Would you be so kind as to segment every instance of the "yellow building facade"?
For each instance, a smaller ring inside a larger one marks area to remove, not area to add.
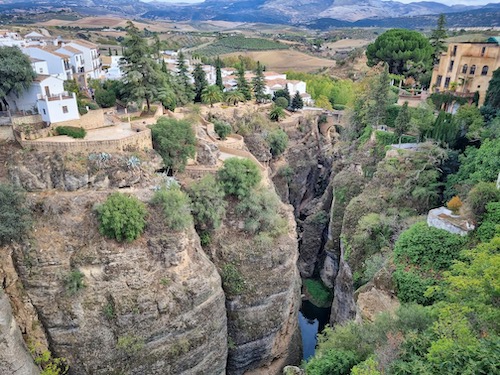
[[[455,92],[457,96],[472,98],[477,91],[479,94],[479,106],[483,105],[485,98],[486,92],[494,71],[500,67],[500,38],[489,38],[487,43],[450,43],[446,52],[441,54],[439,63],[434,67],[431,82],[431,92]]]

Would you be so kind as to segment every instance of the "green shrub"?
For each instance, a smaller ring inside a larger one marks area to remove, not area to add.
[[[31,211],[27,208],[25,194],[11,185],[0,183],[0,246],[5,245],[13,241],[20,241],[28,232],[32,225]]]
[[[284,97],[277,97],[275,101],[276,106],[278,106],[285,109],[288,108],[289,104],[289,101]]]
[[[436,285],[440,272],[449,268],[453,261],[460,257],[460,252],[466,243],[467,239],[457,234],[452,234],[446,231],[428,226],[424,221],[415,224],[401,234],[396,243],[394,249],[396,271],[393,276],[396,282],[399,297],[402,302],[414,302],[424,304],[431,304],[437,296],[431,297],[424,295],[429,287]]]
[[[166,225],[169,229],[176,230],[182,230],[192,224],[192,217],[190,211],[190,201],[188,196],[177,187],[172,187],[168,189],[161,189],[155,192],[152,201],[153,204],[161,207]]]
[[[500,190],[496,186],[495,182],[487,183],[489,182],[479,182],[469,193],[466,202],[474,214],[477,221],[481,221],[484,214],[486,210],[486,205],[490,202],[496,202],[500,201]]]
[[[214,123],[214,129],[215,131],[222,140],[226,140],[227,135],[231,134],[232,130],[232,129],[231,125],[223,121],[216,120],[212,123]]]
[[[96,110],[100,108],[99,105],[93,102],[88,102],[87,105],[90,110]]]
[[[303,284],[311,298],[310,302],[319,307],[329,307],[331,304],[333,296],[332,290],[325,286],[320,279],[303,279]]]
[[[99,230],[101,234],[119,241],[126,241],[130,242],[138,238],[143,233],[146,223],[146,219],[147,211],[145,205],[136,198],[132,196],[125,195],[120,193],[113,193],[108,198],[104,204],[100,205],[97,209],[98,217],[100,224]]]
[[[235,265],[229,263],[222,266],[221,273],[222,285],[225,292],[227,294],[230,296],[234,296],[239,295],[244,291],[245,287],[245,282],[241,274]]]
[[[287,228],[287,224],[285,219],[281,217],[278,213],[280,203],[275,193],[267,190],[259,189],[244,197],[236,207],[236,211],[245,221],[244,227],[247,232],[254,233],[267,232],[273,237],[275,237],[286,232]]]
[[[226,160],[225,159],[223,168],[218,171],[217,178],[227,195],[233,195],[240,199],[246,197],[250,192],[261,180],[261,174],[256,164],[252,161],[248,159],[230,158]]]
[[[116,96],[114,91],[112,90],[108,90],[101,88],[100,88],[95,91],[95,99],[98,105],[102,107],[103,108],[107,108],[112,107],[115,105],[116,101]]]
[[[334,110],[345,110],[346,106],[347,105],[338,104],[334,104],[333,107]]]
[[[209,230],[216,229],[221,225],[222,219],[224,216],[227,203],[224,199],[224,191],[212,175],[207,175],[199,181],[191,185],[188,191],[192,201],[191,207],[197,228],[204,230]]]
[[[426,222],[420,222],[415,224],[401,234],[396,243],[394,248],[395,262],[398,264],[407,264],[416,265],[423,270],[442,270],[448,268],[457,257],[468,239],[456,234],[452,234],[447,231],[428,226]]]
[[[271,152],[273,156],[277,156],[281,154],[286,150],[288,143],[289,139],[287,134],[281,129],[277,129],[269,134],[266,139],[269,145]]]
[[[84,288],[85,288],[84,279],[84,274],[78,270],[72,270],[66,277],[64,281],[65,286],[67,291],[70,295],[74,295],[75,294],[80,290]]]
[[[59,126],[55,128],[58,135],[65,135],[69,136],[73,138],[78,138],[83,139],[86,135],[86,130],[82,128],[67,126]]]
[[[482,242],[487,242],[491,240],[495,235],[500,236],[500,202],[491,202],[486,205],[486,212],[484,216],[481,224],[477,230],[477,234],[479,238]]]
[[[351,368],[357,364],[359,360],[355,353],[351,351],[346,351],[331,349],[314,357],[306,364],[306,375],[349,375]]]

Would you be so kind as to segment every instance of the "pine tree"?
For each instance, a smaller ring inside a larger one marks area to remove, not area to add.
[[[224,91],[224,87],[222,77],[221,66],[222,68],[222,63],[219,57],[218,56],[215,63],[216,71],[216,84],[222,92]]]
[[[237,72],[237,89],[245,96],[245,100],[250,100],[251,98],[251,93],[248,82],[247,81],[245,77],[245,66],[242,61],[239,65],[238,63]]]
[[[263,72],[263,68],[259,61],[258,63],[257,61],[257,67],[254,73],[255,73],[255,77],[253,79],[253,89],[257,104],[258,103],[262,103],[264,100],[266,96],[265,91],[265,80]]]
[[[445,40],[447,36],[445,26],[446,22],[444,14],[441,14],[438,19],[437,24],[437,28],[433,30],[431,35],[429,39],[431,45],[434,51],[432,56],[434,65],[438,63],[441,52],[446,50],[445,44]]]
[[[291,108],[295,111],[298,109],[302,109],[304,105],[303,101],[300,95],[299,91],[297,91],[292,100]]]
[[[194,91],[195,95],[194,100],[196,102],[201,102],[202,100],[202,93],[204,89],[208,86],[208,84],[205,71],[203,69],[201,64],[196,64],[195,68],[193,72],[194,84]]]
[[[158,63],[151,57],[151,51],[146,41],[140,34],[139,30],[132,22],[128,21],[126,29],[127,35],[123,44],[125,48],[121,62],[122,69],[124,73],[124,90],[129,100],[134,101],[145,100],[149,113],[151,101],[158,99],[159,89],[166,85],[166,77]]]
[[[409,129],[411,117],[409,111],[408,106],[408,102],[405,102],[401,108],[395,121],[395,133],[398,138],[399,136],[399,144],[401,144],[401,139],[403,134]]]

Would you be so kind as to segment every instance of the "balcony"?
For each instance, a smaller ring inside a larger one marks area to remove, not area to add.
[[[72,99],[75,95],[74,93],[66,91],[58,94],[53,94],[46,96],[48,95],[37,94],[37,100],[50,101],[56,101],[61,100]]]

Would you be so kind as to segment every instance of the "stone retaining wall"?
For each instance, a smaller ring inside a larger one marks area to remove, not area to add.
[[[105,126],[104,119],[104,109],[98,109],[96,110],[89,110],[87,114],[80,116],[80,119],[70,120],[56,123],[52,124],[53,128],[60,126],[64,126],[81,127],[87,130],[99,128]]]
[[[18,117],[16,116],[11,117],[12,125],[31,124],[35,124],[43,122],[41,116],[41,115],[36,114],[38,115],[33,115],[21,116]]]
[[[228,154],[242,157],[247,158],[253,161],[262,171],[266,171],[268,169],[263,165],[256,159],[254,155],[247,151],[235,149],[219,145],[218,146],[218,147],[220,151]]]
[[[121,139],[97,141],[90,141],[80,140],[68,142],[58,142],[24,141],[20,142],[22,147],[42,152],[52,152],[57,151],[61,152],[74,153],[85,152],[83,153],[98,152],[106,152],[110,153],[115,152],[132,151],[148,149],[152,149],[152,143],[151,132],[150,128],[145,130]]]

